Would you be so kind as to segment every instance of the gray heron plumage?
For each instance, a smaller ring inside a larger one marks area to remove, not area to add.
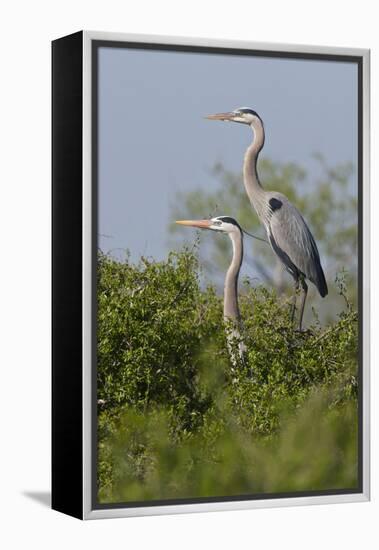
[[[308,226],[298,209],[288,200],[286,196],[278,192],[266,191],[261,185],[257,171],[257,162],[259,154],[264,145],[265,138],[264,123],[256,111],[248,108],[240,108],[231,112],[208,115],[208,119],[234,122],[247,125],[253,130],[253,141],[247,149],[245,154],[243,166],[243,176],[245,189],[250,201],[266,231],[269,242],[274,252],[294,279],[295,283],[295,291],[292,309],[292,320],[295,312],[297,293],[300,285],[302,294],[299,318],[299,328],[301,331],[305,302],[308,289],[306,279],[310,280],[316,287],[322,298],[329,294],[316,243]]]
[[[241,227],[234,218],[227,216],[220,216],[209,219],[197,220],[184,220],[176,221],[177,224],[226,233],[231,240],[233,253],[231,262],[226,273],[224,285],[224,291],[223,314],[227,327],[227,337],[229,350],[233,364],[236,364],[236,358],[233,350],[235,341],[237,340],[239,358],[242,359],[244,353],[246,349],[245,346],[241,340],[239,328],[241,320],[238,298],[238,283],[239,275],[243,259],[243,231]]]

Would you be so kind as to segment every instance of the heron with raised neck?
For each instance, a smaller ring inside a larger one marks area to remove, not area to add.
[[[316,287],[322,298],[328,294],[328,289],[317,246],[314,238],[307,224],[298,209],[281,193],[274,191],[267,191],[262,187],[257,170],[257,160],[265,141],[265,133],[263,121],[256,111],[247,107],[242,107],[229,112],[215,114],[206,116],[206,119],[233,122],[248,125],[253,132],[253,139],[244,156],[243,169],[243,178],[245,190],[250,201],[266,231],[271,248],[293,278],[295,286],[291,317],[293,322],[296,308],[296,300],[299,288],[301,286],[301,299],[298,328],[301,332],[305,303],[308,290],[306,279],[310,280]]]

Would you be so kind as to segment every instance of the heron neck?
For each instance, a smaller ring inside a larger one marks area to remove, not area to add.
[[[226,274],[224,289],[224,319],[240,320],[240,315],[238,303],[238,279],[243,257],[243,240],[241,232],[239,230],[238,232],[229,234],[233,247],[233,255],[231,263]]]
[[[245,189],[251,203],[257,212],[260,218],[263,213],[265,202],[264,200],[265,192],[260,183],[257,172],[257,160],[260,152],[264,146],[265,136],[263,124],[259,121],[254,121],[251,125],[254,136],[251,145],[247,148],[244,159],[243,169],[244,183]]]

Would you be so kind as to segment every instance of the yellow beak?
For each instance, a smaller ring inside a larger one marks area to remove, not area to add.
[[[201,228],[209,228],[212,224],[211,220],[207,220],[205,219],[203,220],[181,220],[174,222],[181,225],[196,227]]]
[[[232,112],[225,112],[227,113],[222,113],[212,114],[205,116],[206,119],[213,120],[229,121],[233,120],[236,115]]]

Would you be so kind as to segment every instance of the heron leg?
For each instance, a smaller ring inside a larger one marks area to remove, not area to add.
[[[291,307],[291,323],[293,323],[296,309],[297,293],[298,295],[299,285],[299,280],[297,277],[295,280],[295,285],[293,299]]]
[[[302,295],[300,310],[299,323],[299,331],[303,330],[302,329],[302,324],[303,316],[305,305],[306,297],[307,299],[308,286],[305,281],[304,277],[301,277]]]

